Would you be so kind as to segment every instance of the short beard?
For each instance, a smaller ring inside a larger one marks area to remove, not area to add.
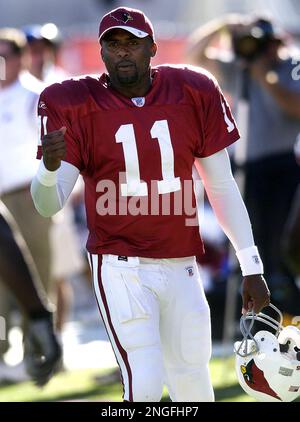
[[[117,72],[117,76],[116,74],[119,84],[122,86],[129,86],[134,84],[139,81],[138,72],[134,72],[136,73],[130,76],[120,76]]]

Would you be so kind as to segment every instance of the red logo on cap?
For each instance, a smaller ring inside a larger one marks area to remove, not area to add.
[[[133,17],[127,12],[123,12],[121,15],[121,19],[118,18],[111,14],[109,16],[117,21],[125,24],[129,22],[127,21],[132,21],[133,19]]]

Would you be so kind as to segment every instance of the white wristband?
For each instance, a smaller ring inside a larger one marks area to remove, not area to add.
[[[264,272],[263,264],[256,246],[253,246],[236,252],[237,257],[239,261],[243,276],[254,275],[259,274],[263,274]]]
[[[43,159],[41,159],[37,174],[36,175],[37,178],[41,184],[47,187],[50,187],[56,185],[57,181],[57,170],[55,171],[50,171],[46,168],[44,164]]]

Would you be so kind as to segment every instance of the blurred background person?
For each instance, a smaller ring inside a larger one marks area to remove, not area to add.
[[[300,184],[293,201],[293,205],[285,228],[283,240],[283,248],[284,254],[286,258],[287,264],[295,276],[298,276],[298,281],[300,281]],[[295,147],[295,151],[296,159],[300,167],[300,135],[299,133]]]
[[[300,310],[300,294],[293,276],[285,264],[280,247],[283,231],[300,178],[300,170],[296,163],[293,151],[295,138],[300,129],[300,84],[292,77],[294,68],[293,59],[285,45],[285,39],[281,32],[277,30],[271,21],[267,18],[239,15],[228,15],[207,24],[195,31],[189,39],[187,55],[189,62],[206,68],[216,75],[225,91],[229,92],[238,124],[241,129],[243,142],[238,145],[234,154],[235,164],[244,170],[245,179],[244,196],[253,226],[254,234],[261,252],[265,267],[265,272],[272,294],[272,301],[288,314],[298,315]]]
[[[22,33],[15,29],[0,29],[0,55],[6,59],[6,79],[0,81],[0,131],[1,153],[0,177],[2,200],[14,217],[22,233],[35,262],[43,284],[47,290],[49,282],[50,264],[49,229],[51,223],[42,219],[32,206],[30,198],[29,186],[37,167],[33,152],[36,145],[36,138],[38,131],[38,120],[36,116],[36,112],[38,97],[38,92],[24,86],[19,78],[22,67],[22,59],[26,44],[26,39]]]
[[[55,64],[61,42],[59,31],[54,24],[41,25],[27,26],[27,33],[10,27],[0,29],[0,56],[5,59],[5,80],[0,80],[0,140],[1,146],[0,169],[0,188],[3,200],[15,219],[33,258],[40,279],[45,290],[55,305],[55,327],[60,336],[69,317],[72,306],[73,292],[69,280],[89,266],[84,258],[76,232],[71,204],[51,220],[42,219],[33,207],[30,195],[28,197],[28,187],[36,170],[38,162],[35,158],[38,135],[37,103],[39,94],[47,84],[67,78],[67,73]],[[0,315],[6,319],[7,333],[18,322],[14,299],[6,287],[5,283],[0,282]],[[0,342],[0,358],[4,363],[4,358],[10,347],[8,334],[5,340]],[[17,370],[15,378],[10,370],[11,377],[15,382],[18,378]],[[20,375],[19,380],[23,379],[24,371],[19,371]]]
[[[63,41],[61,33],[58,27],[53,23],[48,23],[41,25],[28,25],[23,28],[27,41],[27,47],[25,57],[26,72],[21,76],[33,84],[35,81],[42,82],[40,86],[41,89],[46,86],[67,79],[69,75],[58,64],[60,49]]]
[[[29,187],[37,168],[34,152],[36,147],[38,128],[38,120],[36,116],[36,110],[38,98],[38,92],[22,83],[20,76],[22,70],[24,53],[26,46],[26,38],[22,32],[13,28],[2,28],[0,32],[0,54],[5,60],[5,79],[0,81],[0,185],[3,201],[15,219],[33,258],[40,279],[47,292],[49,287],[51,255],[49,240],[49,231],[51,224],[51,220],[44,220],[36,211],[32,203]],[[0,314],[9,320],[8,316],[11,305],[8,294],[4,286],[0,284]],[[8,349],[8,342],[0,342],[0,352],[1,356]]]
[[[287,262],[290,267],[292,272],[300,278],[300,185],[296,194],[291,212],[291,213],[286,226],[286,231],[284,239],[284,251],[286,256]]]
[[[66,208],[52,218],[52,224],[50,230],[50,244],[52,257],[51,266],[51,272],[52,294],[56,307],[55,323],[57,331],[62,334],[64,324],[68,318],[72,304],[73,292],[69,281],[70,277],[83,271],[85,262],[82,255],[74,221],[74,216],[71,201]],[[46,23],[42,25],[28,25],[23,28],[27,41],[27,47],[25,53],[25,67],[21,77],[24,84],[34,85],[41,92],[46,86],[60,82],[70,76],[58,65],[59,57],[59,53],[63,42],[63,38],[59,29],[54,23]],[[79,182],[77,190],[77,194],[81,186]]]

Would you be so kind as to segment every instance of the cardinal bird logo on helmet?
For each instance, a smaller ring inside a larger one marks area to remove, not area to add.
[[[128,22],[133,20],[133,17],[127,12],[122,12],[119,16],[121,17],[117,17],[112,14],[110,14],[110,17],[121,23],[127,24]]]
[[[261,392],[277,399],[281,401],[281,398],[277,395],[275,391],[273,391],[265,377],[263,372],[258,368],[252,359],[246,366],[244,365],[240,368],[243,375],[245,381],[248,386],[249,387],[256,391]]]

